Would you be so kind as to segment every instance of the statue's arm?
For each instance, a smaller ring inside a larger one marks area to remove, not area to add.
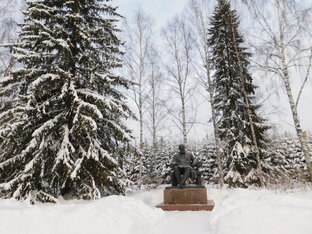
[[[196,161],[194,156],[193,153],[190,153],[191,157],[191,165],[193,166],[195,162]]]
[[[177,155],[176,154],[173,158],[172,163],[172,167],[176,165],[178,165],[177,159]]]

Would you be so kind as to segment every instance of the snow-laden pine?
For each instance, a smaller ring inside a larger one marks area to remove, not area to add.
[[[225,175],[225,182],[233,186],[245,187],[249,184],[257,183],[263,185],[263,176],[261,172],[262,165],[260,157],[262,157],[266,150],[266,138],[265,133],[268,127],[265,123],[265,120],[258,115],[257,111],[260,107],[255,101],[255,91],[256,87],[253,83],[253,79],[248,70],[249,60],[251,55],[244,46],[244,39],[238,30],[239,22],[236,11],[232,10],[229,0],[219,0],[211,19],[211,26],[209,30],[209,38],[208,42],[212,52],[212,62],[214,90],[214,106],[217,112],[218,128],[218,134],[224,145],[224,156],[226,159],[227,172]]]
[[[13,48],[15,58],[19,63],[18,69],[13,71],[12,76],[2,79],[0,93],[5,102],[2,106],[0,121],[1,152],[0,163],[0,188],[4,197],[13,197],[20,200],[28,199],[32,202],[39,201],[55,201],[61,195],[71,198],[86,199],[96,199],[106,195],[124,193],[123,174],[118,162],[124,155],[124,147],[132,138],[130,131],[123,125],[123,120],[132,114],[126,104],[123,92],[131,84],[128,80],[113,73],[113,69],[121,66],[121,52],[119,48],[121,43],[117,35],[118,30],[116,25],[119,15],[114,8],[105,0],[76,1],[66,0],[62,1],[38,0],[36,1],[27,1],[27,9],[24,13],[25,21],[21,26],[19,41]]]

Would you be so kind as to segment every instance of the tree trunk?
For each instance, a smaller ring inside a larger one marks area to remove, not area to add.
[[[187,149],[188,146],[187,141],[187,133],[186,118],[185,105],[185,101],[184,97],[181,97],[182,107],[181,105],[182,114],[181,112],[182,116],[182,129],[183,139],[183,143]]]
[[[143,119],[142,102],[142,96],[140,92],[139,100],[139,104],[140,108],[139,109],[139,123],[140,129],[139,144],[139,148],[142,154],[140,157],[139,164],[139,175],[140,179],[142,175],[143,159],[143,152],[144,148],[143,135]]]
[[[289,76],[287,66],[284,57],[282,57],[283,75],[283,79],[287,93],[288,99],[290,106],[296,131],[301,147],[304,157],[306,161],[308,171],[311,183],[312,181],[312,156],[309,150],[307,142],[305,137],[301,128],[300,122],[297,111],[296,107],[292,93],[291,86],[290,88]]]
[[[287,94],[291,110],[296,131],[299,141],[300,142],[302,151],[305,158],[310,179],[311,183],[312,181],[312,156],[310,152],[304,135],[303,134],[298,115],[297,110],[292,93],[292,92],[289,80],[289,76],[288,67],[286,61],[285,44],[284,46],[285,34],[285,28],[286,20],[285,21],[286,8],[285,3],[286,2],[282,1],[277,3],[280,11],[279,17],[280,37],[279,49],[280,57],[282,65],[283,79]]]
[[[151,77],[152,81],[152,115],[152,138],[153,150],[154,152],[157,146],[157,137],[156,132],[157,134],[156,117],[156,83],[155,77],[154,70],[152,67],[152,73]]]
[[[156,93],[155,95],[156,89],[156,82],[155,78],[154,69],[152,68],[152,89],[152,144],[153,146],[152,151],[152,155],[149,157],[152,157],[152,161],[151,159],[152,165],[152,167],[154,170],[155,162],[157,147],[157,134],[156,117]]]
[[[145,59],[143,51],[143,34],[142,29],[140,24],[139,31],[139,64],[140,62],[139,70],[140,68],[139,77],[139,94],[138,92],[139,98],[139,132],[140,130],[139,137],[139,148],[142,154],[140,158],[139,165],[139,175],[140,179],[142,177],[143,159],[144,142],[143,141],[143,94],[142,90],[143,82],[143,77],[144,71]]]

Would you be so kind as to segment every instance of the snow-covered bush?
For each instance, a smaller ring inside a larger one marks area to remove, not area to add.
[[[278,137],[271,141],[267,150],[262,155],[261,161],[263,182],[266,186],[288,183],[293,180],[308,181],[307,168],[300,147],[299,141],[295,138],[288,138]],[[153,147],[146,146],[143,157],[142,175],[139,179],[139,170],[138,157],[133,155],[127,159],[128,161],[126,166],[127,176],[129,179],[137,184],[157,184],[170,183],[171,162],[173,155],[178,152],[178,146],[171,143],[160,145],[153,155]],[[252,167],[245,162],[250,149],[237,144],[232,153],[231,158],[232,160],[224,161],[223,165],[223,169],[226,175],[225,182],[235,188],[239,182],[241,187],[259,186],[259,176],[256,170],[256,161]],[[207,141],[205,142],[190,144],[190,151],[204,163],[201,169],[203,182],[213,184],[218,183],[218,176],[214,143]],[[309,140],[312,147],[312,137]]]

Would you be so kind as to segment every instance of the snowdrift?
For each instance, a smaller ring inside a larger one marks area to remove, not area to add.
[[[133,198],[118,196],[111,196],[97,201],[89,202],[82,202],[80,201],[54,205],[37,205],[33,206],[25,203],[17,202],[13,200],[0,200],[0,233],[3,234],[145,234],[150,233],[153,228],[156,224],[163,216],[164,212],[158,209],[154,209],[148,206],[141,201]]]
[[[209,221],[212,229],[212,233],[217,234],[298,234],[312,234],[312,193],[311,189],[307,191],[302,190],[284,191],[271,191],[262,189],[256,190],[236,189],[234,190],[216,190],[212,191],[212,196],[214,196],[216,201],[215,209],[211,214]]]
[[[214,200],[216,204],[215,209],[211,212],[200,211],[196,212],[167,212],[154,208],[156,204],[162,202],[164,190],[160,189],[150,191],[138,192],[129,197],[117,196],[111,196],[95,201],[72,201],[68,202],[62,201],[58,205],[38,204],[33,206],[25,202],[18,202],[14,200],[0,200],[0,234],[7,234],[169,234],[175,233],[184,234],[278,234],[312,234],[312,192],[311,187],[303,188],[285,191],[281,190],[255,189],[222,189],[208,188],[208,198]]]

